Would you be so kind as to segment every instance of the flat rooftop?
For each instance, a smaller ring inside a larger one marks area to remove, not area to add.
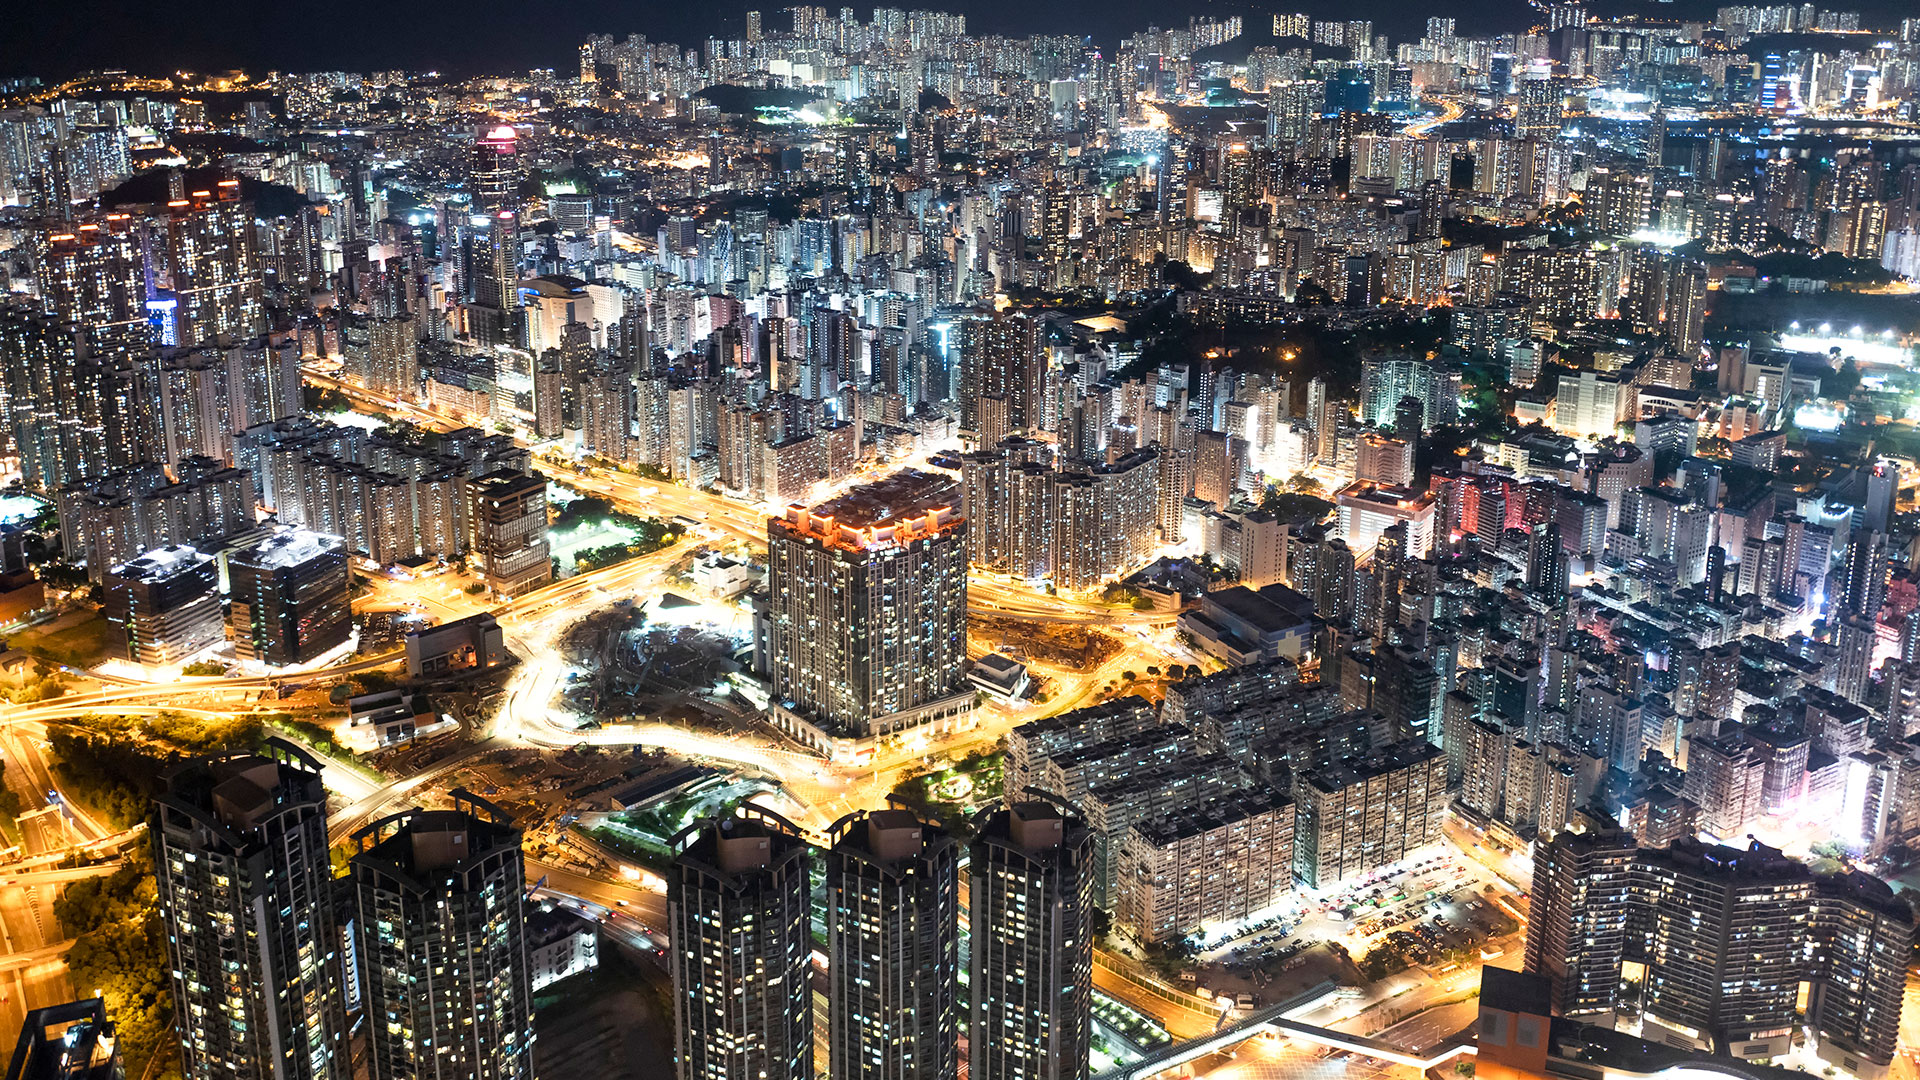
[[[341,537],[299,529],[294,529],[275,535],[236,555],[244,564],[264,568],[288,568],[301,566],[321,555],[344,552],[344,542]]]
[[[160,581],[211,562],[213,558],[188,545],[171,545],[151,550],[111,569],[113,575],[124,580]]]
[[[921,517],[932,511],[957,506],[959,502],[958,484],[950,477],[907,468],[898,471],[883,479],[857,487],[811,508],[810,512],[813,517],[831,517],[837,525],[853,528],[865,528],[889,524],[902,519]]]

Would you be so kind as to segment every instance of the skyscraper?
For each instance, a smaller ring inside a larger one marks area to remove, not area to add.
[[[1858,872],[1816,878],[1807,867],[1754,840],[1742,849],[1682,839],[1663,849],[1636,848],[1631,837],[1603,817],[1583,832],[1564,832],[1536,850],[1525,959],[1526,970],[1551,981],[1551,1007],[1557,1015],[1610,1014],[1619,1004],[1623,960],[1645,964],[1641,1014],[1649,1036],[1670,1044],[1761,1062],[1787,1052],[1797,1025],[1795,1009],[1801,982],[1813,984],[1808,1014],[1823,1055],[1859,1076],[1879,1076],[1893,1056],[1913,913],[1878,882]]]
[[[740,817],[699,822],[674,839],[676,854],[668,876],[668,922],[672,942],[676,1069],[679,1080],[814,1080],[813,1004],[808,974],[811,954],[808,847],[795,826],[771,813],[749,805]]]
[[[534,1036],[523,904],[525,889],[520,833],[503,811],[467,791],[455,789],[452,809],[412,809],[380,820],[357,832],[350,867],[369,1036],[368,1054],[373,1080],[519,1080],[532,1077]]]
[[[1621,963],[1628,944],[1631,875],[1637,853],[1632,837],[1616,830],[1594,830],[1586,832],[1564,832],[1535,848],[1523,970],[1546,978],[1552,986],[1550,1006],[1555,1015],[1611,1014],[1619,1005]]]
[[[468,184],[473,208],[477,212],[517,211],[519,207],[518,188],[520,177],[519,150],[516,130],[511,125],[498,125],[476,135],[469,168]]]
[[[548,533],[545,478],[537,473],[500,472],[470,481],[467,487],[471,551],[473,560],[496,595],[506,597],[520,596],[551,581],[553,572]]]
[[[969,1070],[976,1080],[1081,1080],[1088,1076],[1092,1013],[1092,938],[1093,836],[1085,824],[1050,803],[1019,802],[989,814],[972,845],[969,878],[971,945]]]
[[[1635,872],[1653,974],[1646,981],[1642,1021],[1664,1039],[1749,1059],[1778,1056],[1789,1048],[1795,1021],[1795,1003],[1803,971],[1814,878],[1805,867],[1756,842],[1745,850],[1682,841],[1663,851],[1641,851]]]
[[[152,830],[156,887],[168,941],[174,1010],[180,1024],[183,1073],[190,1080],[319,1080],[352,1075],[339,977],[325,813],[326,794],[318,762],[286,742],[271,738],[259,754],[239,755],[188,765],[168,775]]]
[[[17,308],[0,308],[0,376],[4,376],[9,433],[24,479],[30,487],[47,492],[130,465],[135,457],[131,354],[127,340],[104,337],[77,323]]]
[[[959,494],[951,482],[930,473],[904,470],[807,510],[795,505],[769,523],[768,599],[763,630],[774,697],[773,722],[816,749],[832,750],[836,740],[868,738],[919,728],[947,729],[970,713],[974,694],[966,683],[967,521],[958,510]]]
[[[298,529],[285,531],[229,557],[229,622],[238,656],[274,665],[303,664],[346,642],[351,632],[349,572],[342,538]]]
[[[1818,878],[1812,915],[1813,985],[1808,1011],[1822,1058],[1864,1080],[1886,1074],[1897,1051],[1907,962],[1914,929],[1913,910],[1886,885],[1865,872],[1850,871]]]
[[[936,826],[924,824],[904,810],[852,813],[834,825],[826,861],[830,1076],[835,1080],[917,1080],[924,1077],[949,1077],[958,1074],[959,991],[959,843]]]
[[[258,255],[251,202],[241,199],[238,180],[223,180],[209,190],[196,191],[167,205],[165,214],[155,222],[162,243],[150,246],[162,258],[148,258],[154,299],[172,304],[172,337],[161,344],[196,345],[219,338],[244,339],[265,331],[264,276]]]

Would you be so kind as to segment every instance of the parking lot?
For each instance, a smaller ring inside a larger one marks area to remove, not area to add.
[[[1240,979],[1257,988],[1294,965],[1318,942],[1337,943],[1356,963],[1378,947],[1395,960],[1392,970],[1414,965],[1440,970],[1466,959],[1479,959],[1504,950],[1504,942],[1493,940],[1518,929],[1518,922],[1505,907],[1517,903],[1485,868],[1449,848],[1435,846],[1405,862],[1332,889],[1301,893],[1257,922],[1210,938],[1201,955],[1203,984]]]

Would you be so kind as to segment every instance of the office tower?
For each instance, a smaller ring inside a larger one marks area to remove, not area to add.
[[[936,826],[924,824],[906,811],[888,810],[851,814],[834,825],[826,858],[826,903],[829,998],[829,1075],[835,1080],[914,1080],[957,1075],[959,1022],[959,843]]]
[[[971,848],[969,880],[971,942],[969,1073],[978,1080],[1084,1080],[1088,1075],[1092,1020],[1092,834],[1085,824],[1049,803],[1022,801],[988,814]]]
[[[1835,610],[1871,619],[1876,618],[1885,601],[1890,571],[1886,535],[1876,532],[1864,531],[1854,533],[1845,550],[1840,576],[1833,600]]]
[[[1640,851],[1635,871],[1636,889],[1641,895],[1652,974],[1645,982],[1643,1020],[1662,1040],[1748,1059],[1777,1057],[1790,1047],[1799,984],[1805,974],[1804,953],[1814,892],[1813,876],[1804,866],[1755,841],[1745,850],[1684,841],[1662,851]]]
[[[217,566],[213,558],[183,544],[158,548],[108,570],[102,604],[112,635],[111,647],[119,656],[142,664],[172,665],[224,641],[224,619],[219,595]]]
[[[332,881],[325,816],[326,798],[318,761],[284,741],[270,738],[260,753],[237,755],[187,765],[168,775],[152,827],[157,895],[165,927],[184,1075],[189,1080],[326,1080],[351,1077],[332,901]]]
[[[538,473],[499,472],[470,481],[467,486],[470,558],[496,596],[511,597],[522,595],[551,581],[553,572],[547,532],[546,478]]]
[[[264,279],[256,246],[252,203],[240,197],[238,180],[224,180],[210,190],[197,191],[169,203],[154,225],[160,240],[149,263],[155,303],[171,305],[172,335],[161,334],[159,344],[196,345],[222,338],[244,340],[267,329],[263,295]]]
[[[1596,829],[1585,832],[1566,831],[1535,847],[1523,970],[1549,980],[1551,1011],[1556,1015],[1611,1014],[1620,1004],[1621,964],[1628,947],[1632,871],[1637,851],[1632,837],[1615,829]]]
[[[1813,977],[1807,1016],[1816,1036],[1819,1057],[1859,1078],[1885,1076],[1898,1049],[1905,977],[1914,927],[1914,912],[1886,884],[1861,871],[1848,871],[1817,879],[1812,915]]]
[[[45,493],[132,464],[135,454],[132,357],[126,340],[115,340],[89,330],[86,326],[14,307],[0,308],[0,374],[5,384],[8,433],[27,485]]]
[[[229,623],[239,657],[278,666],[309,662],[347,641],[351,632],[349,573],[345,545],[340,537],[296,529],[286,531],[229,556]]]
[[[678,1080],[814,1080],[814,1013],[810,980],[809,848],[795,827],[772,813],[748,805],[738,817],[700,822],[674,839],[676,854],[668,876],[668,921],[672,945],[676,1067]]]
[[[107,1017],[103,999],[97,997],[27,1011],[5,1075],[6,1080],[126,1080],[117,1046],[115,1024]]]
[[[906,469],[807,510],[795,505],[769,523],[768,596],[764,626],[776,726],[814,747],[828,750],[835,739],[876,737],[922,728],[946,729],[969,713],[975,692],[966,684],[967,521],[957,510],[958,492],[950,482],[933,474]]]
[[[386,817],[358,831],[349,865],[368,1030],[368,1054],[373,1080],[520,1080],[533,1077],[533,1032],[529,963],[524,921],[525,884],[520,832],[502,810],[464,790],[455,789],[452,809],[413,809]]]
[[[519,210],[518,188],[520,179],[520,169],[517,133],[511,125],[498,125],[476,136],[469,167],[468,184],[472,207],[477,214]]]
[[[466,337],[483,346],[513,345],[519,341],[519,217],[510,209],[470,216],[465,231],[466,282],[469,303],[464,305]]]
[[[1446,757],[1438,746],[1421,738],[1391,743],[1364,756],[1302,774],[1294,785],[1298,809],[1295,838],[1296,876],[1308,886],[1318,888],[1361,877],[1439,839],[1446,801]]]

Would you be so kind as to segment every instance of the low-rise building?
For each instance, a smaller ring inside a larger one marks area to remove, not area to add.
[[[1198,607],[1179,616],[1178,627],[1192,635],[1198,648],[1236,667],[1276,659],[1299,661],[1311,652],[1314,625],[1312,600],[1284,585],[1268,585],[1256,591],[1241,585],[1206,593]]]

